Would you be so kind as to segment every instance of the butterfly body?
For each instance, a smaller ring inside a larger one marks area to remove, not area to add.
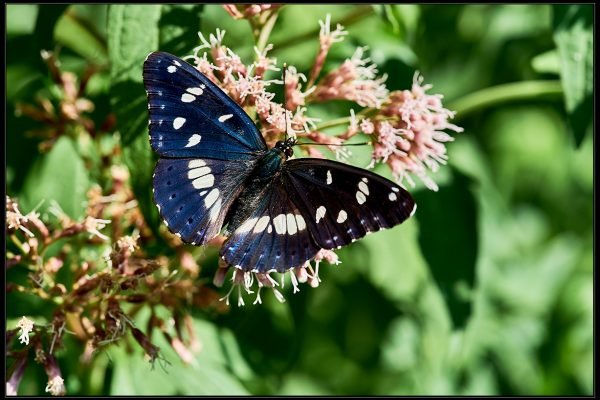
[[[335,249],[350,243],[372,232],[395,226],[411,216],[416,206],[409,193],[391,181],[368,171],[330,160],[308,158],[292,159],[295,138],[282,141],[269,149],[257,128],[245,112],[205,76],[184,61],[167,53],[150,53],[144,64],[144,82],[147,89],[150,114],[149,126],[151,146],[160,156],[153,178],[154,200],[166,225],[186,243],[201,245],[220,233],[228,236],[221,250],[221,255],[227,263],[246,271],[264,272],[275,271],[283,272],[302,265],[315,256],[320,249]]]

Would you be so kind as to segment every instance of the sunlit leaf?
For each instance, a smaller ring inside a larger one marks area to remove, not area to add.
[[[48,154],[36,160],[27,177],[23,189],[23,209],[29,210],[44,201],[44,209],[52,199],[57,202],[66,214],[75,219],[81,218],[84,214],[86,202],[86,193],[90,185],[88,172],[71,139],[65,136],[59,139]]]
[[[576,146],[580,145],[586,132],[592,121],[593,109],[593,47],[593,10],[591,5],[576,5],[564,4],[562,5],[553,5],[553,15],[554,37],[559,53],[561,66],[561,78],[564,90],[566,108],[569,115],[569,121],[575,140]]]

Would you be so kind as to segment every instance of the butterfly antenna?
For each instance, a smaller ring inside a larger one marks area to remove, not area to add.
[[[372,145],[372,142],[349,143],[300,143],[299,141],[298,145],[303,145],[320,146],[318,145],[327,146],[355,146]]]
[[[287,142],[288,136],[288,120],[287,107],[286,109],[287,104],[287,100],[286,81],[287,65],[285,62],[283,65],[283,84],[284,102],[283,106],[284,110],[285,122],[285,139]]]

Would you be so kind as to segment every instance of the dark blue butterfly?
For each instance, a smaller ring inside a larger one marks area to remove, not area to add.
[[[266,272],[275,270],[281,272],[300,266],[315,256],[320,249],[334,249],[350,243],[372,232],[395,226],[410,217],[416,208],[411,195],[393,182],[368,171],[333,161],[313,158],[292,159],[294,138],[279,142],[269,150],[258,129],[246,113],[219,88],[190,64],[168,53],[154,52],[149,55],[144,64],[144,82],[148,96],[150,143],[160,157],[155,170],[153,181],[154,200],[166,225],[187,244],[202,245],[223,231],[228,237],[221,250],[221,255],[227,263],[245,271]]]

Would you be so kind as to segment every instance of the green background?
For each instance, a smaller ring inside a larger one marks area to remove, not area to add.
[[[444,94],[444,106],[458,112],[453,122],[464,128],[447,147],[450,161],[434,178],[441,188],[435,193],[419,185],[413,192],[419,206],[415,217],[395,229],[372,235],[339,251],[342,265],[321,267],[322,285],[316,289],[305,286],[297,295],[286,289],[286,303],[280,304],[268,295],[263,306],[232,307],[228,313],[216,316],[193,308],[185,310],[193,315],[203,350],[192,365],[184,366],[160,335],[152,338],[172,365],[152,370],[140,351],[127,355],[124,346],[113,346],[87,366],[77,364],[82,345],[72,340],[57,356],[69,394],[95,395],[100,394],[421,394],[588,395],[593,393],[593,237],[592,32],[592,5],[409,5],[359,6],[285,5],[268,40],[275,46],[272,55],[308,74],[318,47],[318,21],[330,13],[334,22],[341,21],[349,32],[344,42],[333,45],[324,70],[331,70],[361,46],[369,46],[371,58],[388,77],[389,90],[409,89],[416,69],[435,87],[429,92]],[[52,98],[52,82],[39,50],[59,50],[62,69],[81,74],[87,62],[101,67],[84,93],[96,106],[91,118],[99,125],[104,114],[116,112],[119,134],[101,140],[120,140],[140,206],[153,230],[159,225],[148,182],[155,161],[147,141],[145,93],[141,84],[141,65],[148,51],[165,50],[183,57],[199,44],[197,31],[207,36],[218,28],[228,31],[223,42],[249,63],[253,55],[251,30],[245,20],[234,20],[218,5],[195,6],[7,5],[7,170],[7,194],[18,199],[25,214],[43,199],[55,199],[71,217],[82,217],[88,185],[106,179],[86,168],[84,148],[75,134],[60,140],[48,154],[38,152],[38,140],[25,134],[41,125],[14,112],[17,102],[33,103],[37,96]],[[52,306],[10,293],[7,299],[9,329],[23,314],[48,321]],[[47,380],[42,368],[30,362],[18,394],[42,394]],[[343,104],[313,108],[322,120],[347,115]],[[152,252],[170,254],[160,242]],[[203,275],[217,264],[211,258]],[[385,167],[377,171],[390,176]]]

